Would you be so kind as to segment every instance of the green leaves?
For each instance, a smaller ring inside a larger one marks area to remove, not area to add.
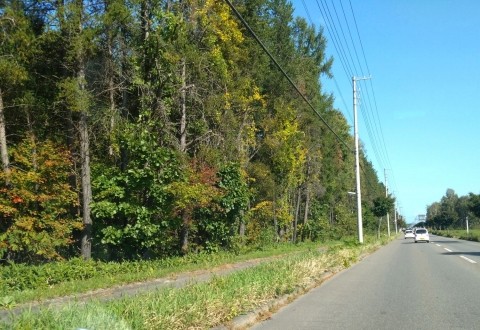
[[[117,257],[128,258],[136,258],[141,255],[149,248],[157,246],[159,250],[166,249],[171,249],[169,240],[164,239],[175,227],[175,221],[168,217],[169,211],[172,207],[170,203],[171,199],[167,188],[176,180],[181,177],[177,159],[173,152],[156,144],[156,134],[145,129],[145,120],[128,126],[122,139],[126,142],[126,151],[131,160],[124,171],[106,166],[99,166],[95,168],[95,178],[93,183],[94,201],[91,206],[97,229],[95,235],[100,242],[115,249]]]
[[[372,213],[377,217],[382,217],[393,210],[394,206],[395,200],[393,197],[389,196],[387,197],[377,197],[373,202]]]
[[[480,217],[480,195],[475,195],[477,194],[470,193],[469,196],[469,208],[470,210],[475,216]]]
[[[87,153],[92,164],[93,200],[90,204],[93,221],[93,255],[108,259],[131,259],[179,254],[182,237],[189,241],[192,250],[230,248],[240,232],[252,244],[273,242],[281,232],[286,240],[292,231],[292,221],[296,214],[302,238],[313,239],[348,233],[351,226],[351,208],[347,194],[353,187],[353,157],[328,131],[320,120],[296,93],[232,13],[228,5],[220,1],[133,1],[111,0],[98,3],[68,0],[61,2],[6,2],[0,21],[0,87],[4,103],[8,147],[14,148],[13,186],[5,185],[0,193],[1,237],[0,252],[15,251],[15,260],[30,261],[48,260],[75,255],[76,247],[71,233],[78,229],[77,217],[83,212],[78,203],[88,182],[83,182]],[[294,20],[292,6],[287,0],[271,1],[258,0],[237,6],[244,17],[315,108],[346,141],[351,141],[350,128],[342,114],[333,108],[333,97],[323,95],[321,79],[330,74],[331,59],[325,57],[326,41],[322,33],[302,20]],[[372,165],[363,157],[366,179],[375,187],[363,186],[365,204],[370,204],[382,189]],[[26,130],[38,139],[38,145],[20,141]],[[34,156],[50,141],[57,141],[46,149],[53,159]],[[57,158],[63,154],[64,164]]]

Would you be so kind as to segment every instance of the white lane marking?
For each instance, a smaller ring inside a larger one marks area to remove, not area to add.
[[[447,248],[443,248],[447,251],[450,252],[451,252],[453,251]]]
[[[461,258],[473,264],[476,264],[477,262],[473,260],[461,255],[460,258]]]
[[[439,244],[437,244],[435,245],[440,247],[442,245]]]

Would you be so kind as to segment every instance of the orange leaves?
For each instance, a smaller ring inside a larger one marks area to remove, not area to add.
[[[207,207],[213,200],[221,195],[221,191],[216,185],[218,180],[216,175],[217,170],[206,164],[193,160],[188,168],[185,168],[187,180],[182,182],[175,182],[169,185],[168,190],[174,197],[174,208],[176,215],[181,211],[191,212],[196,208]]]
[[[12,201],[14,204],[23,203],[24,201],[20,196],[16,195],[12,197]]]
[[[52,167],[56,165],[57,164],[53,161],[51,160],[47,160],[44,162],[44,166],[48,167]]]
[[[72,166],[69,155],[60,147],[49,141],[39,143],[32,137],[27,137],[18,145],[12,149],[12,170],[9,176],[9,186],[4,185],[4,178],[0,172],[0,220],[4,220],[5,231],[0,234],[0,244],[8,242],[8,248],[1,251],[0,256],[8,251],[13,253],[17,252],[30,260],[46,260],[59,258],[58,250],[71,244],[72,231],[82,223],[69,212],[78,202],[75,193],[68,184],[68,178],[72,170]]]

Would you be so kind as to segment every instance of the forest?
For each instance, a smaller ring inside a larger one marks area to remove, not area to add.
[[[470,229],[471,228],[479,229],[480,221],[480,196],[470,192],[468,195],[458,196],[453,189],[449,188],[441,199],[440,201],[431,204],[427,206],[427,215],[425,223],[426,226],[439,230],[454,229],[465,229],[468,221]]]
[[[0,154],[2,167],[0,177],[0,262],[36,264],[79,257],[107,261],[155,259],[201,252],[236,251],[244,247],[257,248],[279,242],[320,241],[357,235],[356,204],[351,192],[355,192],[354,144],[351,128],[343,114],[333,106],[334,96],[322,92],[322,82],[332,77],[330,70],[334,59],[325,55],[327,41],[322,30],[295,16],[290,2],[286,0],[239,0],[232,3],[282,69],[276,65],[224,0],[0,0]],[[375,234],[380,223],[375,206],[385,198],[385,188],[363,149],[360,153],[364,231]]]

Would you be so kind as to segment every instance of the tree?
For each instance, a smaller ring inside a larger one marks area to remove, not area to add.
[[[28,21],[22,11],[21,2],[13,1],[7,1],[5,9],[0,14],[0,33],[1,37],[0,46],[0,83],[0,159],[2,163],[2,169],[7,175],[7,182],[10,169],[10,164],[8,152],[7,141],[6,103],[9,100],[9,108],[14,108],[15,99],[21,97],[24,91],[23,86],[28,79],[28,73],[27,69],[28,63],[35,52],[33,35]]]
[[[470,193],[469,196],[469,204],[468,202],[469,209],[476,217],[480,217],[480,195],[475,195],[477,194]]]
[[[64,111],[68,145],[74,155],[78,155],[78,161],[80,169],[80,176],[77,181],[72,179],[72,186],[76,186],[79,181],[81,188],[80,194],[83,220],[83,228],[81,238],[81,253],[84,259],[91,258],[91,236],[92,224],[90,206],[92,199],[90,161],[90,136],[89,127],[90,109],[92,105],[92,97],[88,89],[87,63],[93,51],[91,47],[93,35],[92,22],[87,20],[93,19],[91,13],[92,7],[86,8],[90,4],[80,0],[54,2],[53,12],[56,16],[57,27],[50,32],[54,35],[55,42],[61,42],[62,65],[61,77],[51,77],[56,83],[57,99],[62,105]]]
[[[0,174],[2,185],[0,193],[0,216],[1,220],[0,231],[0,258],[17,262],[39,262],[47,260],[57,260],[68,256],[68,248],[73,242],[73,231],[80,229],[82,225],[80,219],[70,213],[70,207],[77,203],[76,193],[72,190],[68,183],[68,177],[73,170],[73,164],[69,152],[62,147],[50,141],[38,143],[33,136],[27,136],[19,145],[13,148],[12,161],[13,166],[9,178],[11,186],[5,187],[6,177],[4,173]]]
[[[373,202],[372,213],[378,218],[379,218],[377,235],[379,236],[380,234],[380,230],[381,218],[386,215],[393,210],[395,204],[395,200],[394,198],[390,196],[385,197],[381,196],[383,197],[377,197]]]

